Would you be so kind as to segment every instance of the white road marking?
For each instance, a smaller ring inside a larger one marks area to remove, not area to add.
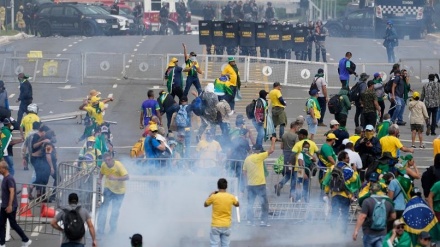
[[[32,232],[31,235],[31,237],[34,237],[39,236],[39,232],[42,230],[43,226],[41,225],[37,226],[36,226]]]
[[[131,58],[129,61],[128,59],[128,63],[132,63],[132,62]]]
[[[145,39],[141,39],[142,43]]]
[[[131,66],[129,65],[124,66],[127,68],[128,68]]]
[[[141,45],[137,44],[136,47],[139,47]]]
[[[68,46],[68,47],[72,47],[74,45],[71,44],[69,45]]]
[[[81,38],[79,41],[78,39],[78,42],[82,42]]]
[[[134,49],[134,50],[136,53],[138,49]]]
[[[62,51],[64,52],[68,50],[66,49],[65,47]]]
[[[57,54],[56,57],[60,57],[61,55],[62,54]]]
[[[115,80],[119,80],[118,81],[122,79],[118,78]]]
[[[14,94],[10,94],[9,97],[10,98],[14,97],[16,95]]]
[[[117,88],[117,86],[119,85],[115,84],[114,83],[113,88]]]
[[[113,94],[112,93],[108,94],[108,97],[106,98],[112,98],[113,96]],[[107,105],[108,105],[108,104],[107,103]]]
[[[131,57],[134,57],[136,55],[132,54]]]
[[[73,44],[77,44],[79,42],[73,42]]]

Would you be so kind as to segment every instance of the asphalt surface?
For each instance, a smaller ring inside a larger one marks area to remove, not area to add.
[[[131,147],[142,133],[138,126],[140,105],[145,98],[148,89],[155,89],[156,94],[163,85],[163,81],[159,79],[142,80],[124,79],[118,69],[113,79],[87,78],[85,82],[81,80],[81,54],[88,53],[153,54],[183,53],[181,42],[186,43],[188,50],[203,54],[204,47],[198,45],[198,36],[174,36],[170,37],[158,36],[122,36],[118,37],[69,37],[31,38],[10,42],[0,46],[0,56],[14,51],[18,54],[24,54],[34,50],[42,51],[45,58],[72,58],[71,69],[73,73],[66,84],[52,84],[34,83],[34,102],[40,106],[40,116],[64,113],[76,111],[91,88],[102,92],[102,97],[113,96],[115,100],[109,103],[105,119],[119,123],[111,126],[118,158],[129,163],[127,157]],[[351,242],[351,230],[343,237],[323,229],[331,229],[331,224],[305,226],[299,223],[273,221],[271,228],[251,228],[240,225],[234,228],[232,239],[232,246],[361,246],[361,241]],[[143,218],[126,203],[122,207],[118,234],[104,237],[100,246],[110,247],[128,245],[130,236],[137,231],[151,239],[151,246],[206,246],[209,235],[209,222],[176,224],[164,228],[158,227],[161,231],[154,231],[155,225],[164,220],[161,216]],[[381,40],[363,39],[343,39],[329,38],[327,42],[328,62],[336,62],[348,51],[352,52],[354,61],[377,63],[384,63],[386,56],[385,50],[381,45]],[[60,161],[67,161],[75,159],[82,144],[77,144],[76,139],[82,134],[83,126],[77,124],[75,119],[47,123],[56,132],[58,141],[57,146]],[[438,58],[439,45],[436,41],[418,40],[401,41],[395,55],[399,58]],[[288,103],[286,110],[289,122],[293,120],[299,115],[304,115],[303,107],[307,97],[308,85],[304,87],[283,87],[282,92]],[[428,166],[432,164],[432,141],[435,136],[424,136],[427,149],[422,150],[418,149],[414,152],[417,166]],[[267,85],[248,83],[243,90],[245,97],[237,106],[237,112],[244,113],[244,108],[261,88],[270,89]],[[58,246],[59,236],[34,233],[31,238],[34,242],[32,246]],[[30,182],[30,172],[23,171],[18,149],[14,147],[17,182]],[[272,181],[278,181],[274,176],[268,184],[269,202],[288,202],[286,189],[278,199],[273,193]],[[18,82],[8,82],[6,85],[12,106],[17,106]],[[410,133],[409,126],[401,127],[401,139],[405,146],[410,146]],[[318,130],[317,143],[324,143],[323,133],[328,129],[321,126]],[[173,238],[173,231],[183,232],[183,228],[187,231],[184,235],[190,236],[190,240],[181,240],[175,233]],[[422,88],[421,78],[415,78],[412,82],[413,89],[418,91]],[[349,114],[348,131],[354,133],[353,111]],[[154,78],[160,71],[149,71],[143,76],[148,78],[151,72]],[[20,245],[19,240],[14,240],[7,245],[12,247]],[[391,71],[391,65],[384,65],[380,69],[386,72]],[[112,64],[117,60],[106,54],[104,57]],[[327,112],[324,122],[328,125],[332,118]],[[338,87],[338,81],[329,81],[330,85]],[[278,149],[271,159],[278,157],[281,152]],[[200,208],[205,216],[210,209]],[[408,110],[403,116],[408,123]],[[371,75],[378,72],[366,70]],[[336,93],[338,89],[331,89],[331,93]],[[140,200],[138,204],[142,206],[144,202]],[[178,203],[170,207],[179,207]]]

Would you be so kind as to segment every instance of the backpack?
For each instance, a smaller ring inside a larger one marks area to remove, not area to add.
[[[79,212],[81,206],[77,206],[74,210],[63,209],[63,210],[65,214],[63,219],[64,231],[65,236],[71,241],[76,241],[81,239],[85,234],[85,229],[84,222]]]
[[[331,173],[330,187],[333,192],[342,192],[347,191],[347,189],[345,183],[344,175],[343,172],[343,168],[347,165],[345,165],[341,167],[339,165],[335,165]]]
[[[341,112],[342,110],[342,106],[340,98],[340,95],[336,94],[331,97],[328,102],[328,108],[330,113],[333,114],[337,114]]]
[[[318,77],[315,79],[314,80],[310,86],[309,90],[309,94],[310,96],[310,92],[314,89],[318,90],[318,86],[317,86],[316,82],[319,77]]]
[[[355,102],[359,101],[361,92],[361,83],[365,83],[363,82],[358,82],[350,89],[349,94],[349,98],[351,102]]]
[[[179,110],[178,111],[175,119],[176,125],[177,127],[181,127],[182,128],[187,127],[188,123],[188,114],[186,109],[187,107],[187,105],[183,106],[184,105],[181,105]]]
[[[280,155],[280,157],[276,160],[274,166],[273,164],[273,169],[276,174],[281,174],[283,172],[284,168],[284,155]]]
[[[368,180],[370,176],[373,172],[376,172],[379,166],[379,160],[375,159],[374,160],[374,161],[370,163],[365,163],[364,165],[364,160],[362,161],[363,163],[363,167],[366,166],[365,176],[365,180],[369,181]],[[370,159],[374,157],[366,157],[364,158],[370,161],[372,160]]]
[[[393,77],[385,84],[384,88],[384,92],[387,94],[391,93],[392,91],[392,87],[395,77]]]
[[[387,219],[386,206],[385,204],[386,200],[384,199],[378,200],[373,196],[371,197],[375,200],[375,204],[373,209],[372,218],[372,222],[370,227],[373,231],[374,230],[378,231],[386,229],[387,223]]]
[[[351,70],[355,72],[356,71],[356,67],[355,63],[350,60],[350,66]]]
[[[204,108],[202,103],[202,99],[200,97],[196,97],[191,103],[191,105],[192,111],[195,115],[200,116],[203,114]]]
[[[134,144],[130,151],[130,157],[133,158],[137,158],[143,156],[145,152],[144,147],[144,142],[145,138],[143,137],[142,137]]]
[[[425,172],[424,171],[421,178],[421,182],[424,196],[427,198],[433,185],[438,181],[440,181],[440,177],[437,177],[436,175],[435,168],[434,166],[430,166]]]
[[[256,104],[257,100],[253,99],[251,103],[246,106],[246,115],[248,119],[254,119],[255,117],[255,112]]]

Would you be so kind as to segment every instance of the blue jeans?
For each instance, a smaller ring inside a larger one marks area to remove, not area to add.
[[[388,60],[388,63],[395,63],[395,59],[394,46],[390,45],[389,44],[386,48]]]
[[[236,177],[238,179],[239,189],[240,192],[244,193],[245,183],[245,178],[243,175],[243,169],[242,171],[243,165],[243,161],[238,160],[234,160],[233,162],[232,160],[230,166],[232,174],[231,175]]]
[[[13,177],[15,172],[14,167],[13,156],[8,156],[10,155],[2,157],[4,158],[4,159],[8,165],[10,174],[11,174]]]
[[[117,230],[117,223],[121,206],[123,201],[124,195],[125,194],[118,194],[114,193],[107,188],[104,188],[104,192],[103,193],[104,197],[104,201],[100,208],[99,207],[98,218],[98,234],[102,235],[104,234],[107,218],[107,214],[111,203],[112,207],[110,219],[110,232],[113,233]]]
[[[174,105],[165,110],[167,119],[167,128],[169,131],[170,127],[171,121],[173,113],[178,111],[180,109],[179,105],[175,104]]]
[[[195,87],[198,93],[199,96],[202,91],[201,85],[198,77],[196,76],[197,77],[192,76],[188,76],[187,78],[185,87],[183,95],[186,96],[187,96],[192,85],[194,84]]]
[[[332,219],[331,221],[333,225],[340,229],[344,233],[346,232],[348,224],[349,211],[350,203],[350,199],[342,196],[340,195],[336,195],[334,196],[333,196],[331,201]],[[340,219],[338,222],[339,214],[341,215]]]
[[[265,132],[264,128],[263,123],[257,123],[255,119],[253,119],[252,122],[254,126],[256,129],[257,134],[256,141],[256,145],[258,146],[262,146],[265,133]]]
[[[185,130],[185,128],[178,127],[178,132],[182,132],[184,133],[185,149],[185,157],[183,158],[190,158],[190,154],[191,142],[192,134],[191,129],[189,130]]]
[[[65,243],[61,244],[61,247],[84,247],[85,245],[80,243],[68,242],[70,243]]]
[[[283,179],[279,182],[279,186],[282,188],[289,180],[291,180],[290,187],[290,197],[294,197],[295,195],[295,191],[297,179],[297,172],[293,170],[293,168],[285,166],[284,169],[284,175]],[[289,170],[289,168],[291,168],[292,170]]]
[[[248,195],[247,216],[247,220],[249,221],[253,221],[254,219],[254,212],[253,208],[256,197],[261,197],[261,220],[265,222],[267,222],[269,208],[267,195],[266,190],[266,186],[264,183],[263,185],[249,186],[247,187],[248,191]]]
[[[396,96],[395,99],[396,106],[394,112],[392,116],[391,121],[394,122],[397,120],[397,122],[402,122],[403,120],[403,115],[405,107],[405,102],[403,98],[400,98]]]
[[[363,246],[366,247],[382,247],[382,243],[385,236],[381,235],[372,235],[364,234],[363,237]]]
[[[301,194],[301,195],[304,199],[305,202],[309,202],[309,184],[310,178],[306,179],[302,178],[297,178],[298,183],[302,183],[303,185],[303,190]]]
[[[440,107],[439,107],[437,112],[436,123],[439,124],[440,118]]]
[[[220,246],[223,247],[229,247],[230,243],[230,239],[231,229],[230,227],[211,227],[210,238],[210,246],[213,247],[218,247],[219,242],[220,244]]]

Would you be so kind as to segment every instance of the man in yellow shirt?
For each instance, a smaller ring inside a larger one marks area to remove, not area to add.
[[[207,130],[205,133],[205,140],[200,140],[196,148],[196,150],[199,155],[199,167],[205,169],[210,169],[209,173],[213,172],[213,176],[216,172],[211,168],[215,168],[218,160],[221,158],[221,154],[222,150],[220,143],[215,140],[214,139],[214,134],[212,130]]]
[[[273,122],[275,129],[278,125],[280,126],[279,133],[279,139],[280,137],[280,140],[284,133],[284,128],[287,123],[287,117],[285,111],[286,103],[283,98],[282,95],[281,90],[281,86],[279,82],[275,82],[273,85],[273,89],[269,92],[268,96],[272,106],[272,116]]]
[[[105,109],[105,104],[110,101],[113,101],[113,98],[102,99],[97,96],[93,96],[90,98],[90,102],[86,99],[84,100],[82,105],[79,108],[79,110],[83,110],[87,112],[87,113],[98,126],[102,125],[104,121],[103,113]]]
[[[253,211],[253,207],[256,197],[261,197],[261,207],[262,209],[260,226],[265,227],[270,226],[267,221],[268,219],[268,212],[269,208],[267,195],[266,190],[266,184],[265,167],[264,160],[266,160],[270,154],[274,153],[276,138],[271,136],[271,146],[268,151],[264,151],[262,146],[256,145],[252,147],[253,154],[250,155],[245,159],[243,167],[243,172],[247,179],[248,200],[247,213],[247,225],[253,225],[254,216]]]
[[[232,206],[239,207],[239,203],[236,197],[231,194],[226,192],[227,186],[227,180],[223,178],[220,178],[217,183],[218,191],[212,192],[206,201],[203,206],[208,207],[212,204],[212,219],[210,236],[210,240],[211,246],[218,246],[220,243],[220,246],[229,246],[230,242],[231,227],[232,221]]]
[[[403,145],[398,138],[399,136],[399,130],[398,125],[394,124],[389,127],[388,134],[388,136],[385,136],[380,139],[380,143],[382,147],[382,154],[389,151],[394,158],[398,158],[400,155],[400,151],[412,153],[414,153],[414,148],[408,148],[404,146]]]
[[[230,88],[232,91],[232,95],[226,94],[224,99],[228,102],[231,108],[232,113],[231,116],[234,112],[235,108],[235,97],[238,89],[239,90],[240,90],[241,84],[240,76],[238,68],[236,64],[235,59],[234,57],[229,57],[228,59],[228,63],[225,67],[222,72],[222,76],[223,76],[227,75],[230,79],[230,84],[231,82]]]
[[[22,118],[22,120],[20,126],[20,132],[23,142],[25,139],[32,130],[33,124],[35,122],[40,122],[40,119],[38,115],[38,106],[34,103],[27,105],[27,110],[28,112],[26,116]]]
[[[364,131],[362,126],[359,126],[355,128],[355,131],[353,135],[348,138],[352,143],[356,144],[356,143],[359,139],[364,137],[365,135],[365,131]]]
[[[125,187],[125,182],[130,178],[127,171],[122,163],[114,159],[111,154],[107,152],[103,154],[103,161],[100,172],[100,176],[98,182],[102,184],[101,182],[103,178],[105,178],[105,182],[103,190],[104,201],[99,210],[98,215],[98,235],[102,236],[105,230],[107,217],[107,212],[109,208],[110,204],[112,204],[112,207],[110,219],[110,234],[116,233],[117,227],[117,223],[121,206],[124,198],[126,188]]]

